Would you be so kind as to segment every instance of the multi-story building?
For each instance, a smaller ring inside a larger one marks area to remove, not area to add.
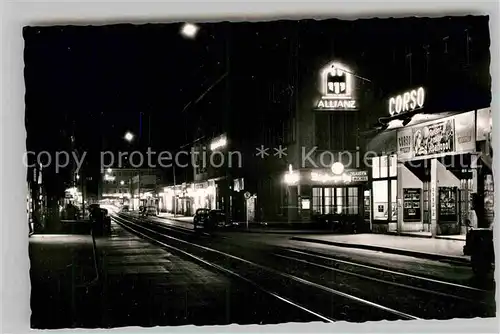
[[[464,235],[468,225],[488,228],[491,224],[493,215],[493,200],[492,155],[490,142],[491,130],[491,89],[489,75],[489,41],[487,20],[478,19],[461,25],[457,24],[426,42],[424,49],[428,52],[413,57],[406,73],[407,81],[394,88],[393,93],[385,98],[379,130],[369,143],[367,149],[374,154],[371,160],[370,178],[372,197],[372,231],[381,233],[424,234],[429,236],[444,235]],[[483,217],[477,217],[475,211],[484,211]],[[415,72],[416,67],[424,70]]]
[[[185,212],[192,215],[194,206],[222,208],[227,203],[233,216],[239,219],[246,216],[263,221],[306,221],[323,214],[343,214],[355,216],[367,223],[374,218],[375,205],[371,179],[370,159],[366,159],[371,138],[366,131],[386,127],[377,120],[385,116],[390,95],[421,82],[439,82],[435,88],[446,87],[446,76],[455,75],[464,59],[453,59],[449,53],[459,51],[445,38],[457,25],[444,20],[440,22],[439,36],[422,32],[422,38],[409,39],[408,35],[392,34],[402,22],[379,21],[380,31],[385,31],[388,36],[377,36],[370,45],[357,45],[353,42],[354,34],[369,34],[369,29],[363,31],[363,22],[356,23],[361,27],[351,34],[351,23],[332,22],[330,28],[338,32],[329,36],[330,42],[319,46],[309,23],[281,23],[275,25],[282,35],[287,37],[276,54],[253,52],[251,64],[237,57],[239,51],[233,51],[232,75],[228,76],[230,91],[230,106],[222,105],[216,110],[227,110],[228,115],[212,115],[203,107],[204,119],[193,125],[202,141],[197,142],[198,150],[204,146],[209,153],[211,143],[219,143],[225,137],[225,145],[213,150],[229,153],[239,152],[242,156],[242,166],[227,168],[194,168],[193,178],[183,186],[177,181],[177,194],[182,192],[183,201],[198,203]],[[193,199],[188,190],[201,183],[203,189],[210,189],[210,194],[199,192],[202,197],[214,196],[215,200]],[[210,115],[223,126],[217,132],[205,124]],[[415,22],[421,29],[409,29],[413,32],[436,29],[426,25],[423,21]],[[449,49],[444,57],[436,56],[444,42]],[[432,89],[437,94],[452,94],[444,89]],[[465,108],[467,98],[461,96],[461,102],[455,104]],[[252,40],[247,35],[243,42],[251,46]],[[250,52],[243,46],[238,46],[242,54]],[[345,28],[346,34],[337,33]]]

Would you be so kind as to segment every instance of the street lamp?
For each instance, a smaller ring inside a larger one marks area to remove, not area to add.
[[[341,175],[344,171],[344,165],[340,162],[336,162],[332,164],[331,169],[333,173],[333,174],[337,175]]]
[[[295,185],[299,181],[300,177],[298,173],[293,171],[292,165],[290,163],[288,172],[284,175],[284,182],[288,185]]]
[[[124,137],[125,140],[129,142],[130,142],[134,139],[134,135],[130,132],[127,132]]]
[[[215,150],[219,148],[225,147],[227,144],[227,138],[224,136],[222,136],[222,137],[215,140],[210,144],[210,150]]]
[[[184,37],[192,39],[195,38],[197,33],[199,29],[199,27],[194,24],[189,23],[185,23],[181,29],[181,33]]]

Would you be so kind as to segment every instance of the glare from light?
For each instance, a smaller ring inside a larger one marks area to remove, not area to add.
[[[311,181],[316,182],[328,183],[332,183],[343,182],[348,183],[352,181],[352,176],[345,173],[341,175],[334,175],[325,173],[311,172]]]
[[[216,140],[211,143],[210,148],[212,151],[225,146],[227,145],[227,139],[224,137],[223,137]]]
[[[195,38],[197,33],[199,29],[199,27],[194,24],[189,23],[185,23],[182,28],[181,31],[181,33],[184,37],[192,39]]]
[[[130,132],[127,132],[124,137],[125,140],[129,142],[130,142],[134,139],[134,135]]]
[[[288,185],[292,185],[298,183],[298,182],[300,178],[299,174],[296,172],[288,171],[284,176],[284,182]]]
[[[107,175],[104,176],[105,181],[107,181],[111,182],[115,180],[115,176]]]
[[[108,172],[110,174],[112,171],[111,167],[110,169],[109,167],[107,170],[107,174]]]
[[[344,171],[344,165],[340,162],[335,162],[331,167],[332,172],[336,175],[341,175]]]
[[[124,185],[125,182],[122,180],[120,181],[120,185]]]
[[[77,173],[76,178],[78,181],[80,178],[80,177]]]

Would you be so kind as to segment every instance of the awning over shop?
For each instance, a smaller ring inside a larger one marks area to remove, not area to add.
[[[367,152],[373,152],[378,154],[382,153],[389,154],[395,153],[397,149],[396,141],[397,139],[397,130],[385,130],[378,134],[368,142],[367,147]]]

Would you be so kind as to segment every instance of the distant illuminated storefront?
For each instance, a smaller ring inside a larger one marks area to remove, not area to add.
[[[293,217],[297,216],[302,220],[314,220],[316,217],[324,215],[345,215],[363,217],[364,209],[364,200],[365,190],[368,184],[368,175],[366,171],[353,169],[345,169],[341,162],[336,162],[329,168],[301,169],[295,172],[290,165],[288,172],[284,176],[284,181],[292,202],[298,203],[289,207],[292,212],[288,214]]]
[[[203,208],[212,209],[216,209],[216,183],[212,180],[207,181],[190,183],[184,183],[180,185],[165,187],[159,195],[160,197],[160,210],[166,212],[187,215],[194,215],[197,209]]]
[[[464,112],[426,113],[415,113],[423,104],[424,89],[419,89],[403,94],[397,98],[390,98],[389,111],[392,116],[407,112],[414,112],[405,119],[391,118],[386,130],[378,134],[369,144],[367,150],[378,154],[371,161],[372,204],[372,232],[421,233],[431,236],[440,235],[465,235],[468,220],[474,226],[489,227],[493,219],[493,197],[489,195],[493,186],[490,147],[491,123],[491,112],[489,108]],[[483,194],[487,218],[486,222],[479,222],[472,208],[473,197]]]

